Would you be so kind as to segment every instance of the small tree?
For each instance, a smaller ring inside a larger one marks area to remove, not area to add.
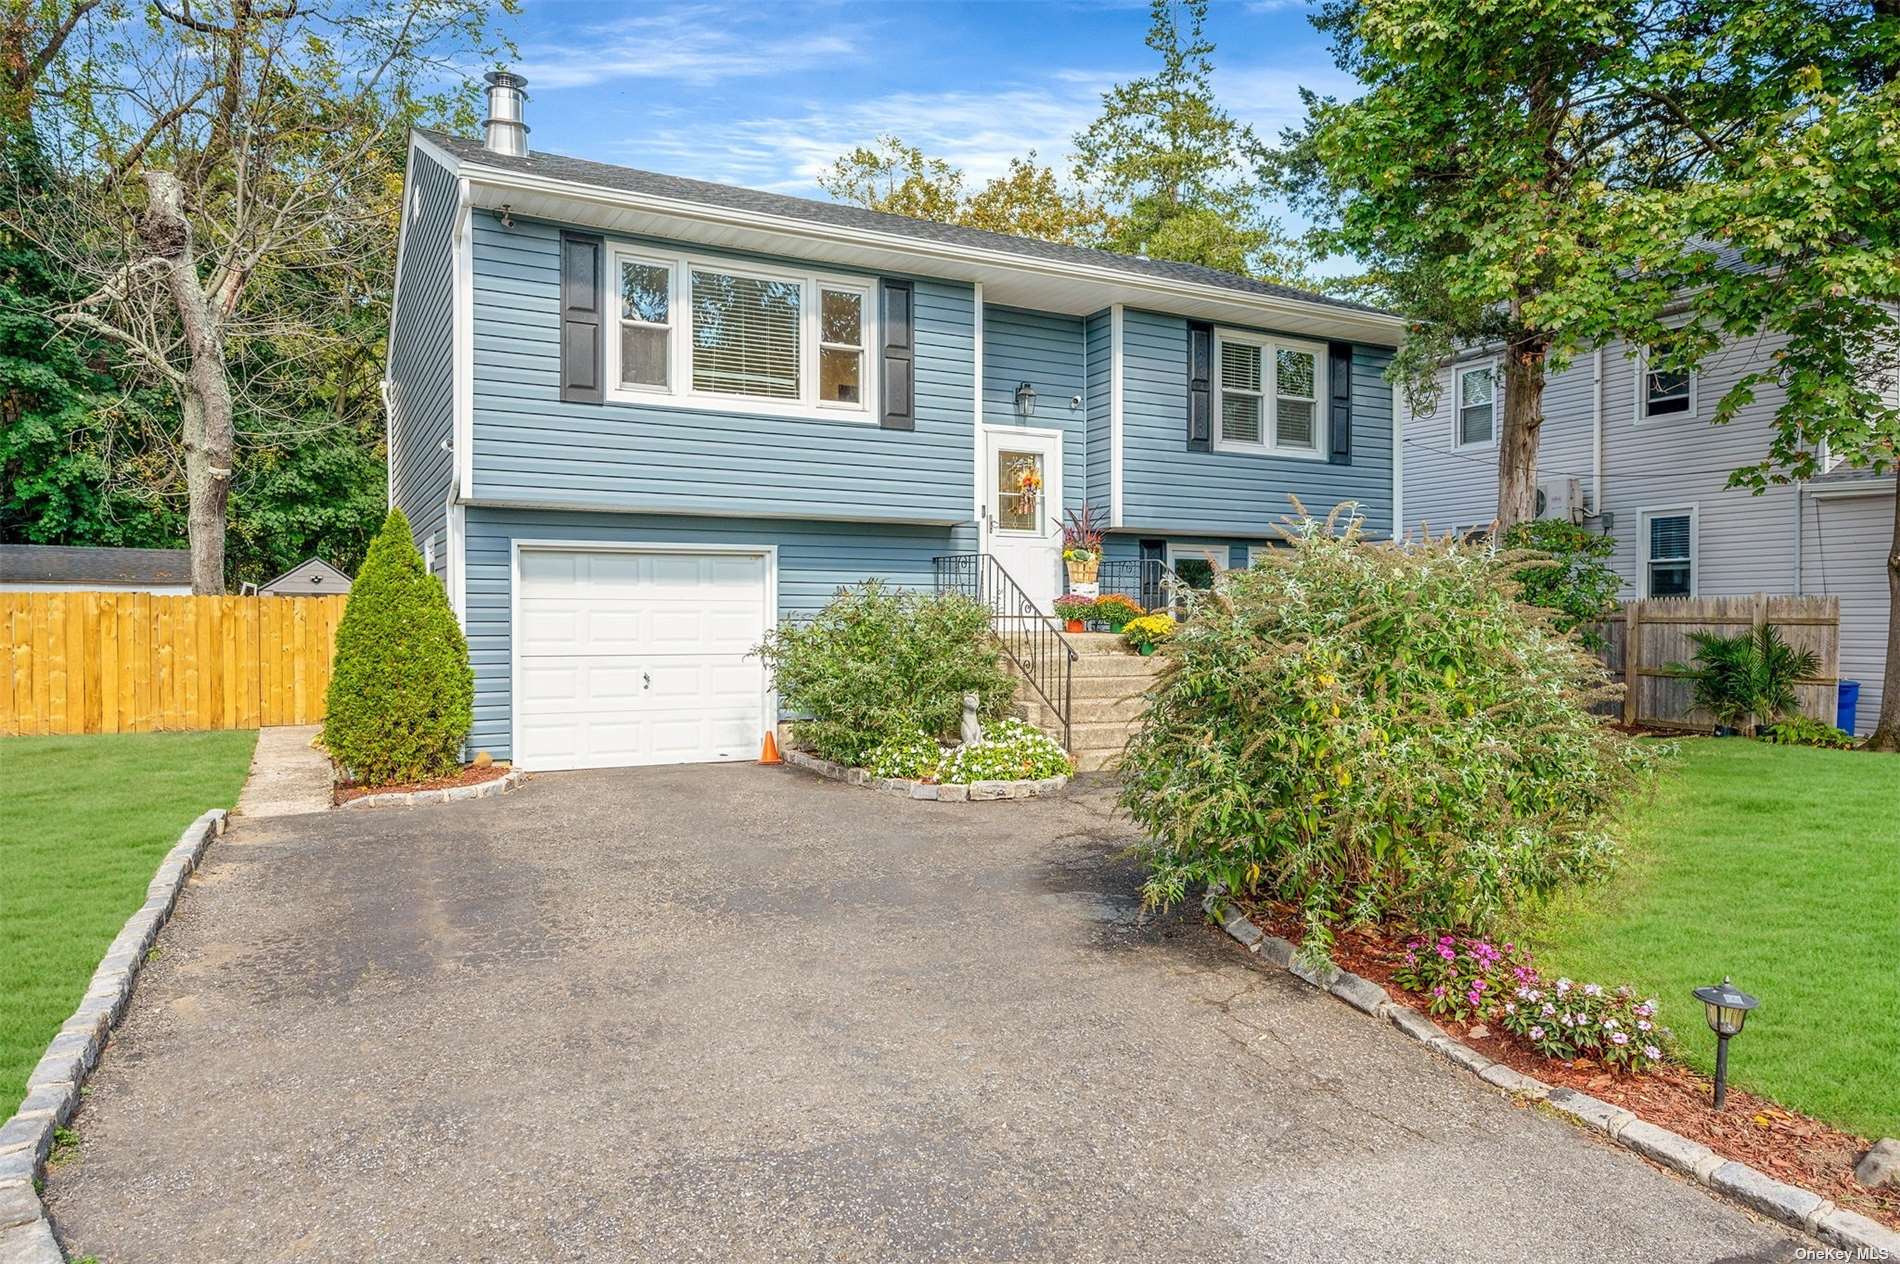
[[[1557,630],[1577,635],[1586,648],[1601,650],[1606,642],[1598,626],[1614,611],[1621,580],[1607,560],[1614,555],[1615,539],[1560,520],[1542,519],[1519,524],[1504,534],[1506,548],[1534,554],[1517,574],[1521,601],[1552,611]]]
[[[356,578],[337,637],[333,675],[328,691],[324,741],[331,754],[364,784],[377,785],[448,775],[459,766],[461,749],[472,722],[473,679],[466,642],[440,582],[425,569],[402,511],[391,509]]]

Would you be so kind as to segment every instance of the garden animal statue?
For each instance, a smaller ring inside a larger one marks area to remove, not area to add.
[[[972,745],[982,740],[982,729],[979,717],[980,700],[975,692],[967,692],[963,695],[962,704],[961,739],[964,745]]]

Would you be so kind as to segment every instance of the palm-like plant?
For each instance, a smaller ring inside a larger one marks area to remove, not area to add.
[[[1770,724],[1797,708],[1796,682],[1818,670],[1818,655],[1788,645],[1774,625],[1764,625],[1750,632],[1727,636],[1706,631],[1689,634],[1697,649],[1693,668],[1677,667],[1692,684],[1694,703],[1711,713],[1718,724],[1741,729],[1752,735],[1758,724]]]

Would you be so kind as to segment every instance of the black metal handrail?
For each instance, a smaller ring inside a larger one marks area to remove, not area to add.
[[[1099,596],[1115,594],[1125,596],[1136,602],[1145,611],[1174,610],[1185,603],[1185,594],[1190,586],[1160,558],[1104,560],[1100,563],[1097,579]]]
[[[933,567],[937,592],[955,592],[978,602],[987,610],[993,631],[1007,656],[1061,723],[1065,750],[1072,745],[1072,671],[1078,655],[1053,617],[1042,612],[995,558],[988,554],[958,554],[933,557]]]

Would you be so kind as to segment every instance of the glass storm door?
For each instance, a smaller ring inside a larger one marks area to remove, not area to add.
[[[985,548],[1045,614],[1051,610],[1061,572],[1059,507],[1062,503],[1060,441],[1057,435],[1025,431],[991,430],[985,433],[985,478],[987,494],[984,518]]]

